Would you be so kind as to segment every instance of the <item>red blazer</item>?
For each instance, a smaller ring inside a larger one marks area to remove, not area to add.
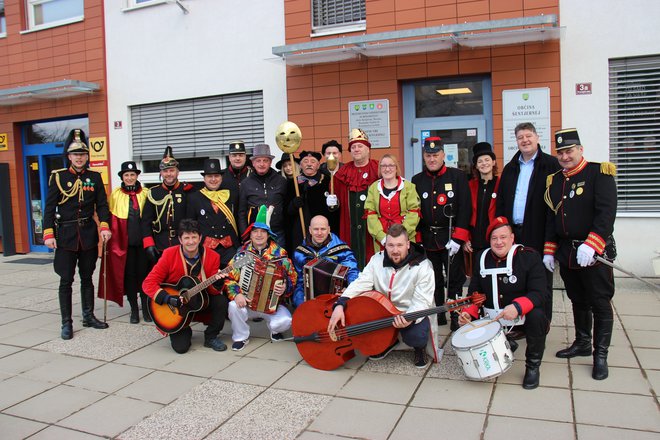
[[[162,291],[159,284],[166,283],[176,284],[184,275],[189,275],[188,268],[181,245],[177,245],[166,248],[157,263],[145,279],[142,286],[144,292],[153,299]],[[217,273],[220,266],[220,257],[216,252],[208,251],[205,247],[200,246],[201,257],[199,261],[203,264],[203,271],[207,279]],[[222,292],[211,285],[205,290],[211,295],[218,295]]]

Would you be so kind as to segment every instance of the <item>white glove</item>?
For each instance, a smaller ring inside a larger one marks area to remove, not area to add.
[[[338,200],[336,195],[334,194],[330,194],[326,196],[326,203],[329,208],[332,208],[338,206]]]
[[[446,246],[445,246],[449,253],[450,257],[454,256],[459,251],[461,246],[457,243],[451,239],[450,239]]]
[[[549,255],[547,254],[543,256],[543,263],[547,270],[551,272],[554,272],[555,266],[555,260],[553,255]]]
[[[594,258],[595,250],[586,244],[582,243],[577,249],[577,260],[578,264],[582,267],[586,267],[590,265],[594,264],[595,260]]]

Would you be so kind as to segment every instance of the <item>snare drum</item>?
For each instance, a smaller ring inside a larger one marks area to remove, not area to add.
[[[486,380],[494,378],[504,373],[510,369],[513,363],[513,355],[500,323],[496,321],[489,322],[486,318],[472,322],[473,326],[468,324],[463,326],[453,335],[451,344],[455,352],[467,378],[474,380]]]

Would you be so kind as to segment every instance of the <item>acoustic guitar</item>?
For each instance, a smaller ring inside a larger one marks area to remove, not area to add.
[[[175,296],[180,296],[183,304],[178,308],[166,303],[158,304],[154,301],[150,301],[150,309],[153,320],[157,327],[163,332],[169,334],[175,333],[188,326],[194,317],[195,313],[207,307],[209,302],[208,295],[205,289],[213,283],[234,269],[239,269],[252,261],[251,256],[242,253],[236,255],[233,262],[219,272],[201,282],[197,279],[188,275],[181,277],[176,284],[163,283],[159,286],[170,295]]]

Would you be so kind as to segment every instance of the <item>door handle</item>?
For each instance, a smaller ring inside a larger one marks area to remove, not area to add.
[[[413,147],[414,147],[414,146],[418,141],[419,143],[419,139],[414,137],[411,137],[410,140],[410,146]]]

